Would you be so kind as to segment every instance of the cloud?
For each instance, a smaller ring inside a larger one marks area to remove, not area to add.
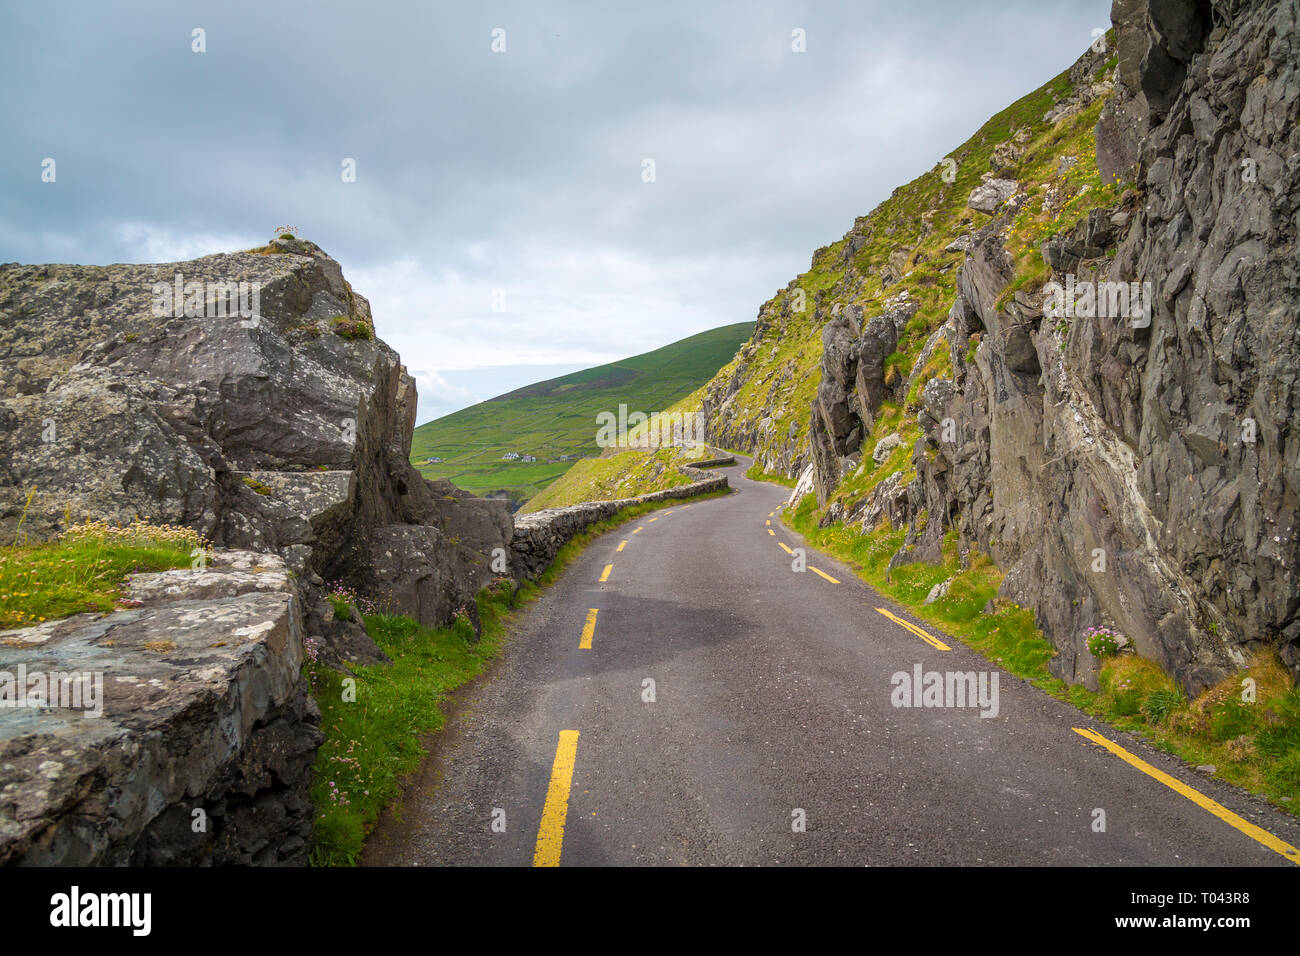
[[[437,372],[426,370],[408,370],[416,382],[418,398],[418,421],[422,422],[430,420],[476,403],[492,396],[478,394],[470,389],[450,383]]]
[[[267,240],[252,235],[218,234],[185,231],[144,222],[123,222],[113,227],[113,237],[117,247],[125,250],[125,261],[154,263],[187,260],[208,255],[250,248],[262,244]]]
[[[641,352],[711,327],[752,319],[763,302],[808,266],[812,250],[835,240],[894,189],[930,168],[992,115],[1070,65],[1109,21],[1109,0],[1044,5],[1040,0],[1006,0],[998,4],[768,1],[599,5],[573,0],[397,5],[388,17],[365,16],[351,0],[322,0],[307,18],[256,0],[209,0],[179,7],[164,1],[0,8],[0,78],[13,90],[39,77],[40,102],[14,95],[0,102],[7,149],[0,158],[0,261],[171,261],[258,245],[280,224],[293,224],[337,258],[356,289],[371,300],[379,332],[413,366],[445,377],[428,385],[448,403],[468,398],[445,389],[451,369],[594,364]],[[40,159],[58,158],[58,182],[40,182]],[[491,29],[507,30],[507,53],[490,52]],[[207,53],[191,52],[190,30],[207,30]],[[795,27],[806,30],[807,53],[790,49]],[[340,179],[343,159],[356,160],[357,182]],[[655,159],[656,180],[641,181],[645,158]]]

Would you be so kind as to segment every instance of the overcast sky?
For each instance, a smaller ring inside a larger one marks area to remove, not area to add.
[[[1110,0],[922,2],[501,2],[160,2],[4,3],[0,4],[0,129],[0,261],[97,263],[173,261],[261,244],[281,225],[292,225],[340,261],[357,291],[371,299],[379,334],[399,351],[420,385],[420,422],[528,382],[652,349],[698,331],[753,318],[762,302],[808,266],[813,249],[835,240],[896,187],[932,167],[991,115],[1070,65],[1109,21]],[[45,157],[57,161],[55,183],[40,181]],[[205,30],[206,53],[192,51],[195,28]],[[355,183],[340,176],[346,158],[356,162]],[[795,29],[804,31],[807,52],[793,51]],[[504,53],[491,49],[497,28],[504,31]],[[643,181],[646,159],[654,160],[654,182]]]

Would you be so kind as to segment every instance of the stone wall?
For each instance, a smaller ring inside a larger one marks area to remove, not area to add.
[[[588,502],[516,516],[511,548],[514,565],[525,578],[534,579],[548,567],[565,544],[591,525],[612,517],[624,508],[644,503],[659,502],[708,494],[729,487],[726,475],[710,474],[700,469],[699,464],[709,465],[715,462],[710,461],[679,467],[681,471],[696,480],[689,484],[630,498]],[[727,463],[727,459],[716,459],[717,464]]]

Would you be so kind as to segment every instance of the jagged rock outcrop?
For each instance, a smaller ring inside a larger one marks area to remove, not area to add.
[[[344,279],[340,266],[311,242],[279,239],[272,254],[228,254],[165,265],[0,266],[0,540],[10,539],[26,507],[23,532],[36,539],[51,537],[72,517],[126,522],[135,517],[193,527],[224,547],[277,551],[305,581],[342,581],[366,593],[382,595],[401,578],[392,606],[427,623],[443,623],[492,576],[483,557],[510,540],[509,519],[499,504],[455,494],[422,478],[408,462],[416,405],[414,383],[393,351],[374,337],[369,305]],[[259,298],[256,318],[241,316],[219,293],[225,283],[242,283]],[[154,315],[161,296],[166,315]]]
[[[357,621],[340,619],[324,591],[334,580],[427,624],[446,623],[492,579],[492,549],[506,555],[514,531],[504,504],[475,499],[443,482],[426,482],[408,462],[416,407],[415,385],[394,352],[374,336],[369,305],[346,281],[338,264],[309,241],[280,238],[262,250],[162,265],[0,265],[0,541],[48,539],[83,519],[185,525],[208,537],[218,549],[258,554],[279,573],[179,571],[134,582],[146,608],[87,617],[0,636],[7,662],[53,667],[70,654],[93,660],[106,674],[106,718],[86,721],[0,710],[0,761],[7,781],[0,793],[0,860],[83,862],[301,862],[310,826],[307,775],[319,738],[314,707],[299,671],[305,639],[329,667],[386,661]],[[190,840],[187,813],[200,803],[214,823],[204,840]],[[134,647],[162,641],[157,661]],[[130,695],[142,680],[158,692]]]
[[[874,427],[876,413],[884,400],[897,400],[908,384],[901,376],[890,379],[886,361],[895,350],[901,333],[917,310],[917,303],[905,294],[888,301],[884,311],[863,323],[864,310],[857,306],[847,306],[823,330],[822,380],[811,410],[809,433],[814,482],[819,504],[823,505],[844,475],[856,468],[861,459],[861,443]]]
[[[1098,166],[1105,176],[1134,184],[1115,207],[1092,210],[1074,229],[1043,244],[1048,279],[1005,294],[1017,273],[1004,244],[1015,212],[977,194],[996,217],[965,240],[955,303],[937,335],[950,352],[952,375],[926,383],[915,413],[923,433],[911,461],[916,473],[900,509],[899,489],[882,482],[846,512],[856,519],[910,524],[909,539],[894,561],[937,560],[944,531],[957,527],[963,547],[978,546],[1007,571],[1001,594],[1036,610],[1038,623],[1061,652],[1051,666],[1065,680],[1092,683],[1096,665],[1083,637],[1087,625],[1111,624],[1194,693],[1224,677],[1258,647],[1272,646],[1300,674],[1300,528],[1300,399],[1296,387],[1300,361],[1300,258],[1295,244],[1300,205],[1300,2],[1183,3],[1115,0],[1119,79],[1096,128]],[[820,393],[811,418],[818,500],[838,483],[859,406],[833,384]],[[1073,314],[1044,318],[1048,280],[1095,297]],[[822,378],[840,383],[852,329],[828,328]],[[1100,87],[1086,86],[1063,108],[1079,109]]]

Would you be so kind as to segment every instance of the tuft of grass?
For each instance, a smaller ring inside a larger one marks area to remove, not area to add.
[[[194,549],[204,547],[201,537],[191,529],[136,522],[121,529],[99,522],[69,528],[58,541],[38,544],[19,544],[0,548],[0,629],[30,626],[82,612],[110,612],[122,597],[122,586],[132,573],[189,567]]]
[[[368,322],[362,319],[343,315],[337,315],[329,319],[331,330],[337,335],[348,340],[356,340],[373,341],[375,336],[373,326]]]
[[[263,496],[270,496],[273,492],[271,488],[255,478],[251,476],[242,476],[242,482],[256,493]]]
[[[334,619],[339,620],[350,620],[352,616],[352,606],[346,599],[334,594],[329,594],[328,598],[332,606]]]

